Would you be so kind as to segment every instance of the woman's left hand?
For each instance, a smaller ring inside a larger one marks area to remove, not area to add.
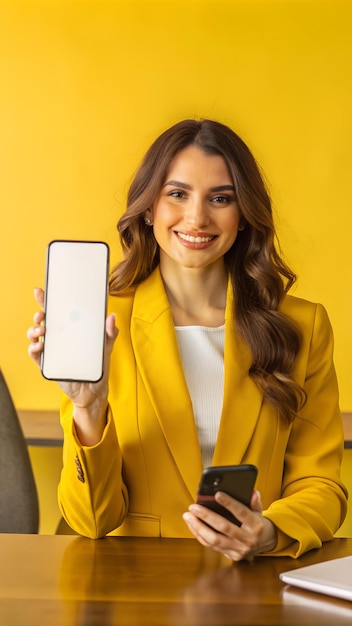
[[[223,492],[217,492],[215,496],[216,501],[231,512],[240,522],[242,526],[237,526],[218,514],[201,505],[195,504],[190,505],[188,512],[182,515],[194,537],[203,545],[221,553],[228,558],[234,561],[239,561],[270,550],[274,549],[277,541],[277,531],[271,521],[263,517],[260,495],[259,491],[254,491],[251,500],[251,509]]]

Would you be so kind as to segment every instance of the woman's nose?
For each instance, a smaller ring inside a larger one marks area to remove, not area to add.
[[[188,204],[185,210],[184,216],[186,223],[190,225],[195,228],[200,228],[201,226],[205,226],[209,224],[209,217],[207,208],[205,202],[200,198],[194,198]]]

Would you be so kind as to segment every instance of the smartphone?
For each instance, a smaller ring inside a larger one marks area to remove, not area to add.
[[[238,526],[242,525],[235,516],[215,501],[214,496],[217,491],[222,491],[249,507],[257,475],[257,470],[256,466],[247,464],[242,465],[220,466],[209,467],[204,469],[199,486],[197,496],[197,503],[198,503],[221,515]]]
[[[105,336],[105,325],[108,289],[109,263],[109,247],[105,242],[90,241],[55,240],[50,242],[47,248],[44,313],[45,336],[41,362],[41,372],[45,379],[87,382],[98,382],[103,375]]]

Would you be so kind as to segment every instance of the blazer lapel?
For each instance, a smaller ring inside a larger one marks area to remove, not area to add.
[[[251,364],[251,354],[236,328],[233,318],[233,292],[230,280],[229,283],[225,319],[225,334],[224,369],[225,373],[224,384],[224,402],[217,440],[213,457],[213,465],[241,464],[256,425],[262,405],[262,394],[255,383],[248,377],[248,371]]]
[[[136,288],[131,323],[131,336],[138,367],[167,443],[193,499],[194,500],[202,469],[202,461],[197,431],[193,415],[192,405],[183,371],[172,315],[158,267],[149,278]]]

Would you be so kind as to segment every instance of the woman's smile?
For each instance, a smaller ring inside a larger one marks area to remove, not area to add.
[[[175,235],[180,239],[182,244],[189,248],[196,249],[202,249],[209,246],[214,241],[216,237],[215,235],[211,235],[204,233],[196,233],[192,234],[184,232],[179,231],[174,231]]]

